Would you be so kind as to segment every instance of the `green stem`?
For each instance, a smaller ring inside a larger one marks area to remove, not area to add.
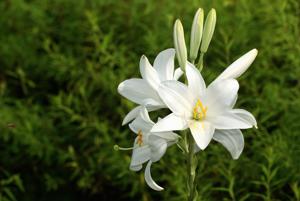
[[[198,66],[200,72],[201,72],[203,68],[203,64],[204,52],[201,52],[200,55],[197,66]]]
[[[195,142],[192,135],[187,131],[183,131],[183,133],[185,137],[185,144],[187,163],[187,173],[188,179],[187,183],[188,195],[188,201],[195,201],[197,196],[196,186],[195,183],[196,173],[197,163],[197,159],[194,153],[194,150]],[[201,52],[199,61],[202,60],[202,65],[203,63],[203,55]],[[185,80],[185,84],[187,84],[187,77]],[[194,64],[194,61],[191,62]]]
[[[193,138],[191,134],[189,132],[188,135],[188,158],[187,162],[188,172],[188,188],[189,190],[188,201],[194,201],[195,195],[195,184],[196,168],[197,164],[195,162],[197,161],[193,158],[195,157],[194,151],[194,147],[195,143]]]

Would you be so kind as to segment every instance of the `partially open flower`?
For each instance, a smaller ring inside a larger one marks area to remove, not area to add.
[[[178,135],[174,133],[169,131],[165,132],[151,132],[152,126],[153,128],[154,123],[149,117],[147,110],[144,107],[140,112],[138,116],[133,122],[129,124],[130,129],[137,134],[137,136],[134,142],[133,149],[132,158],[130,166],[130,169],[134,171],[138,171],[142,169],[142,164],[148,161],[147,166],[145,170],[145,179],[147,184],[153,189],[159,191],[164,189],[157,185],[152,179],[150,170],[152,162],[157,162],[163,156],[166,151],[167,147],[177,142]]]

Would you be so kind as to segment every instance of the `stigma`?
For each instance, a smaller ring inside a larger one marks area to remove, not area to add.
[[[198,120],[198,121],[202,120],[206,117],[207,107],[204,107],[203,104],[200,99],[198,99],[193,109],[193,119]]]

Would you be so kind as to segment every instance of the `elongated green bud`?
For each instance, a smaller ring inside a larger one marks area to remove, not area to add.
[[[215,9],[211,9],[205,21],[205,23],[203,33],[201,48],[201,52],[204,53],[206,52],[208,48],[210,43],[215,29],[216,21],[216,13]]]
[[[187,51],[185,42],[184,33],[183,27],[181,22],[178,18],[175,22],[174,27],[174,31],[173,35],[174,39],[174,44],[178,61],[180,66],[183,71],[185,71],[185,67],[187,62]]]
[[[199,8],[196,13],[194,17],[194,18],[191,31],[190,48],[190,57],[191,61],[193,61],[197,58],[199,49],[202,36],[203,28],[204,12],[202,8]]]

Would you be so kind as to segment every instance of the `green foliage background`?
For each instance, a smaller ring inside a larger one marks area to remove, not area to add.
[[[194,13],[198,7],[203,7],[206,12],[213,6],[217,11],[217,29],[205,60],[204,77],[210,81],[214,78],[229,64],[244,53],[253,48],[257,48],[259,52],[257,59],[247,73],[240,78],[240,97],[237,105],[254,113],[257,118],[259,129],[244,130],[245,142],[245,149],[239,160],[233,161],[229,154],[220,144],[212,143],[205,151],[199,154],[199,189],[201,201],[237,200],[300,201],[300,36],[300,0],[224,0],[204,1],[188,0],[183,1],[167,0],[153,1],[129,0],[0,0],[0,162],[0,201],[104,200],[163,200],[180,201],[185,199],[185,173],[184,158],[176,146],[171,147],[161,161],[154,165],[152,169],[153,178],[167,190],[158,193],[151,190],[144,184],[143,173],[134,173],[128,169],[131,153],[113,151],[113,145],[131,146],[134,136],[127,127],[121,127],[121,121],[125,115],[134,105],[117,94],[117,86],[122,80],[139,76],[138,67],[139,58],[144,53],[152,62],[157,53],[166,48],[172,47],[172,28],[175,18],[181,18],[188,36]]]

